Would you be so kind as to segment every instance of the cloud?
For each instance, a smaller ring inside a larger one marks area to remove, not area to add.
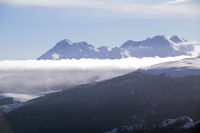
[[[171,4],[177,4],[187,2],[190,0],[174,0],[169,2],[165,3],[170,5]]]
[[[64,60],[36,60],[6,61],[0,61],[0,93],[12,93],[23,94],[40,95],[47,92],[52,91],[56,91],[61,89],[65,89],[69,87],[78,85],[86,83],[99,81],[111,78],[131,72],[139,68],[150,66],[159,63],[168,61],[172,61],[182,59],[187,57],[185,56],[177,56],[179,57],[158,58],[160,57],[150,58],[133,58],[110,60],[111,59],[101,60],[96,59]]]
[[[13,97],[14,99],[14,101],[15,99],[17,103],[18,101],[21,102],[25,102],[29,100],[37,98],[39,96],[24,94],[10,93],[5,93],[1,94],[0,92],[0,99],[6,97]]]
[[[53,7],[72,8],[76,8],[79,10],[87,9],[91,9],[94,11],[101,10],[104,14],[108,14],[108,12],[112,14],[117,13],[126,14],[136,16],[140,16],[146,17],[150,15],[152,18],[152,16],[163,17],[186,17],[196,16],[200,15],[199,6],[198,4],[194,5],[188,4],[180,5],[177,3],[182,3],[187,1],[189,0],[176,0],[169,2],[165,3],[149,4],[144,4],[132,2],[128,2],[102,1],[98,1],[78,0],[28,0],[1,0],[0,3],[5,4],[19,5],[26,6],[32,6]]]

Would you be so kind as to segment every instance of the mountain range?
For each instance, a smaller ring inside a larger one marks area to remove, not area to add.
[[[200,123],[200,56],[175,61],[167,62],[140,69],[136,71],[120,76],[102,81],[79,85],[69,88],[65,86],[66,88],[62,90],[36,98],[26,102],[17,103],[12,105],[13,100],[2,96],[0,111],[0,132],[15,133],[55,133],[59,132],[76,133],[134,133],[132,132],[142,133],[199,133]],[[115,59],[131,57],[142,57],[157,56],[164,57],[182,55],[197,55],[200,49],[198,44],[189,42],[179,37],[175,36],[169,38],[165,36],[155,36],[155,37],[136,42],[132,41],[128,41],[120,47],[110,49],[106,47],[97,48],[85,42],[77,43],[72,43],[68,40],[64,40],[60,42],[54,47],[38,59],[77,59],[84,58]],[[102,55],[101,48],[106,49]]]
[[[102,46],[98,48],[86,42],[76,42],[74,43],[67,39],[63,40],[59,42],[52,48],[37,59],[42,60],[48,60],[67,59],[72,59],[72,58],[76,59],[85,58],[106,59],[116,59],[132,57],[153,57],[157,56],[162,57],[170,57],[182,55],[198,55],[200,52],[200,45],[194,41],[193,42],[189,41],[177,36],[173,36],[170,38],[167,36],[163,35],[159,35],[151,38],[148,38],[142,41],[135,41],[129,40],[124,43],[119,47],[110,48],[106,46]]]

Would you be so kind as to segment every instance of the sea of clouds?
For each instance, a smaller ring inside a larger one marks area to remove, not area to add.
[[[109,59],[101,60],[103,59],[82,59],[78,60],[74,59],[70,60],[14,60],[8,60],[0,61],[0,93],[4,93],[7,94],[11,93],[22,94],[39,95],[54,91],[56,91],[78,85],[88,83],[105,80],[131,72],[135,71],[135,70],[156,64],[165,62],[170,61],[175,61],[188,57],[186,56],[179,56],[175,57],[171,57],[163,58],[157,57],[137,58],[133,58],[117,59],[113,60]]]

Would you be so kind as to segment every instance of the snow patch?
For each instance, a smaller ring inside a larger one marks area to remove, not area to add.
[[[60,55],[56,53],[54,53],[53,55],[52,53],[52,57],[54,60],[58,60],[60,57]]]
[[[168,119],[163,121],[160,126],[161,127],[163,128],[174,124],[178,122],[187,121],[192,122],[193,121],[190,117],[186,116],[184,116],[174,119]]]
[[[24,102],[28,101],[32,99],[34,99],[40,96],[36,95],[31,95],[25,94],[11,93],[1,93],[0,96],[1,98],[1,96],[6,97],[11,97],[16,101],[20,102]]]
[[[192,121],[185,124],[184,125],[183,127],[186,129],[189,129],[194,127],[198,124],[200,124],[200,120],[193,122]]]

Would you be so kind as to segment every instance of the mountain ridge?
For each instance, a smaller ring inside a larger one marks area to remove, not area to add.
[[[198,57],[195,57],[191,58],[187,58],[177,61],[171,61],[157,64],[137,70],[137,72],[142,72],[142,73],[158,75],[161,74],[165,74],[172,77],[182,77],[190,75],[200,75],[200,58]]]
[[[65,39],[59,42],[52,48],[37,59],[40,60],[44,60],[71,59],[89,58],[100,59],[116,59],[132,57],[136,57],[140,58],[145,57],[153,57],[157,56],[162,57],[169,57],[183,55],[190,55],[199,54],[200,52],[200,45],[195,42],[189,42],[182,38],[177,36],[172,36],[170,39],[168,36],[162,35],[158,35],[151,38],[147,38],[147,39],[141,41],[137,41],[129,40],[125,42],[120,46],[118,47],[110,48],[106,46],[101,46],[97,48],[94,46],[84,41],[85,42],[76,42],[74,43],[67,39]]]
[[[106,131],[110,131],[111,129],[125,125],[134,124],[140,124],[148,126],[152,126],[157,123],[166,119],[173,118],[186,115],[193,119],[197,119],[200,118],[199,109],[199,95],[200,76],[189,76],[178,78],[173,78],[163,75],[151,75],[134,72],[118,77],[91,85],[81,85],[72,89],[48,95],[37,99],[32,103],[10,112],[5,115],[12,129],[17,133],[25,133],[28,131],[32,131],[29,133],[40,133],[44,132],[53,133],[57,132],[86,133],[102,133]]]

